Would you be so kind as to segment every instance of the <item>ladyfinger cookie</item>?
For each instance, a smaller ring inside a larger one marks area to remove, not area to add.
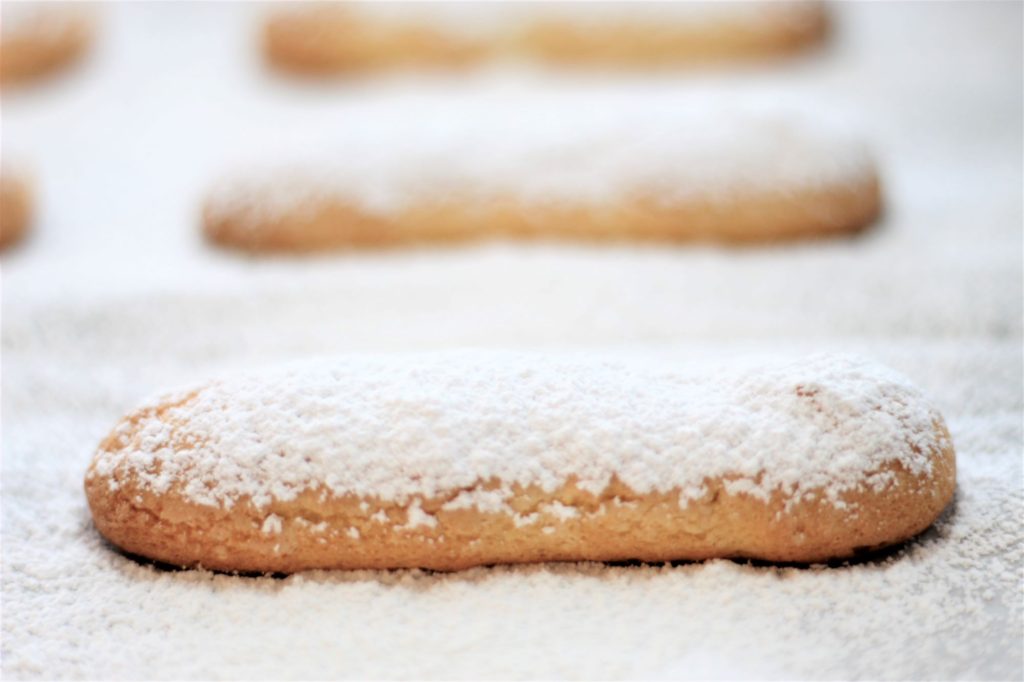
[[[508,115],[466,122],[463,128],[439,130],[426,121],[403,129],[401,142],[380,139],[382,133],[342,132],[301,160],[229,176],[209,195],[203,210],[204,233],[214,244],[256,252],[294,252],[461,241],[487,238],[685,242],[760,242],[852,233],[870,224],[880,212],[881,192],[874,164],[862,141],[845,126],[796,108],[759,103],[710,103],[695,97],[677,105],[615,106],[587,111],[566,103],[508,122]]]
[[[540,4],[535,18],[524,23],[513,40],[519,52],[546,62],[613,67],[663,67],[766,58],[797,52],[821,44],[828,32],[828,16],[822,3],[812,0],[789,2],[627,2],[595,3],[584,7],[571,3]]]
[[[457,3],[447,2],[383,3],[355,2],[292,6],[272,13],[264,24],[263,51],[269,64],[286,72],[315,75],[349,73],[395,66],[450,66],[470,64],[501,57],[534,59],[543,62],[620,67],[660,67],[766,57],[797,51],[819,43],[827,33],[827,17],[821,2],[812,0],[791,2],[609,2],[582,4],[571,2]]]
[[[92,39],[93,25],[91,14],[82,4],[59,2],[9,2],[0,7],[0,84],[7,85],[31,81],[56,72],[74,62],[86,51]]]
[[[2,168],[0,172],[0,251],[22,239],[28,231],[31,222],[32,206],[32,199],[29,181],[18,173],[7,168]]]
[[[795,362],[737,361],[722,367],[671,366],[632,356],[546,356],[495,352],[455,352],[430,355],[352,357],[293,365],[220,380],[157,400],[127,415],[99,447],[84,481],[95,525],[106,538],[128,552],[176,565],[249,572],[412,567],[449,570],[496,563],[634,559],[648,561],[742,557],[785,562],[817,562],[905,541],[930,525],[950,501],[955,487],[955,452],[942,418],[904,378],[885,368],[854,357],[822,355]]]
[[[479,63],[495,52],[495,42],[466,32],[452,31],[424,20],[403,18],[400,9],[420,17],[423,13],[418,4],[397,3],[392,7],[377,7],[375,17],[374,5],[361,6],[349,3],[318,3],[288,7],[269,16],[263,28],[263,53],[268,64],[280,70],[300,75],[318,75],[345,74],[388,67],[409,66],[453,67]],[[480,10],[468,2],[462,5],[462,12],[476,14]]]

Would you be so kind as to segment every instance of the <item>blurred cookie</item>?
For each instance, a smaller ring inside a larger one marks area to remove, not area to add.
[[[271,16],[264,27],[263,48],[268,63],[283,70],[302,74],[317,75],[359,71],[399,65],[413,66],[432,65],[454,66],[472,63],[482,59],[494,48],[486,40],[445,30],[420,21],[408,21],[396,16],[383,21],[364,11],[356,11],[344,5],[328,3],[284,10]]]
[[[29,3],[7,2],[0,9],[0,83],[7,85],[31,81],[58,71],[76,61],[87,49],[93,37],[93,23],[91,11],[84,4],[64,3]]]
[[[24,177],[4,169],[0,171],[0,250],[5,248],[21,240],[29,229],[32,211],[32,201],[30,184]]]
[[[517,47],[524,53],[546,61],[566,64],[635,67],[660,67],[772,57],[809,48],[821,42],[827,34],[828,20],[823,4],[812,0],[791,2],[669,2],[589,3],[584,8],[574,3],[555,3],[548,17],[543,11],[517,34]]]
[[[650,109],[561,104],[557,110],[540,107],[536,118],[520,112],[503,122],[482,112],[459,124],[419,120],[396,140],[354,130],[342,140],[323,144],[311,159],[238,173],[214,189],[204,206],[205,235],[216,244],[253,251],[302,251],[496,238],[595,241],[663,241],[759,242],[850,233],[867,226],[881,211],[881,193],[875,166],[862,141],[844,129],[802,113],[758,105],[744,109],[709,105],[697,98],[692,105],[675,110],[652,103]]]
[[[290,7],[272,14],[264,25],[263,50],[269,64],[290,72],[324,75],[393,66],[452,66],[477,62],[496,57],[524,58],[550,62],[617,67],[659,67],[772,56],[802,49],[820,42],[827,33],[827,15],[820,1],[810,0],[785,2],[567,3],[462,3],[440,2],[408,3],[335,3]]]

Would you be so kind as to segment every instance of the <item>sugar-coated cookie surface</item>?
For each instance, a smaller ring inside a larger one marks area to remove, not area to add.
[[[32,207],[32,200],[30,184],[27,179],[16,171],[4,167],[0,172],[0,250],[5,248],[21,240],[27,232],[31,223]]]
[[[309,362],[228,378],[158,400],[128,415],[99,447],[84,481],[95,524],[103,535],[127,551],[174,564],[229,570],[291,572],[305,569],[418,567],[453,569],[492,563],[552,560],[658,560],[748,557],[779,561],[819,561],[905,540],[929,526],[951,499],[955,484],[955,454],[942,418],[905,379],[883,367],[848,356],[818,356],[795,362],[738,361],[722,367],[665,366],[634,356],[559,356],[469,351],[427,355],[361,356]]]
[[[267,18],[263,35],[263,50],[269,64],[286,71],[303,74],[349,73],[384,67],[463,65],[496,58],[521,58],[582,65],[663,67],[705,62],[757,58],[797,51],[819,43],[827,32],[827,16],[820,1],[795,2],[609,2],[582,4],[574,2],[496,2],[484,3],[420,2],[375,3],[365,2],[304,4],[276,10]]]
[[[93,20],[89,8],[83,3],[51,2],[7,2],[0,9],[0,84],[9,85],[31,81],[62,69],[77,60],[88,48],[93,36]]]
[[[572,99],[532,102],[513,111],[481,108],[479,116],[457,121],[438,119],[414,120],[386,130],[344,129],[313,148],[249,163],[214,187],[204,207],[204,233],[216,244],[254,251],[300,251],[498,238],[751,242],[848,233],[863,228],[879,214],[881,203],[879,180],[867,147],[849,125],[803,104],[774,102],[770,95],[742,99],[711,92],[642,107],[625,99]]]

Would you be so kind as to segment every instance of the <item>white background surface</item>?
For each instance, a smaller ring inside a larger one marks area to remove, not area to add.
[[[31,240],[3,256],[2,667],[6,677],[590,677],[1021,678],[1022,496],[1022,134],[1021,6],[1017,3],[847,4],[836,6],[837,36],[826,51],[764,69],[617,79],[543,74],[515,66],[423,80],[398,76],[326,87],[293,84],[264,74],[253,47],[254,5],[139,4],[102,7],[98,48],[84,66],[53,82],[3,97],[2,154],[30,166],[39,185],[40,217]],[[670,355],[780,349],[853,350],[876,357],[915,379],[946,415],[960,456],[958,503],[936,528],[895,555],[852,566],[818,570],[746,566],[724,561],[672,567],[543,566],[437,575],[410,573],[309,574],[280,580],[163,572],[131,562],[101,542],[90,523],[80,482],[93,448],[119,417],[146,395],[234,367],[342,351],[466,347],[625,348]],[[889,203],[885,220],[856,240],[742,249],[495,244],[297,259],[251,259],[209,249],[198,236],[198,206],[206,187],[237,159],[275,138],[318,134],[352,119],[484,106],[526,106],[538,92],[569,92],[591,107],[624,89],[652,98],[709,83],[798,93],[860,118],[882,165]]]

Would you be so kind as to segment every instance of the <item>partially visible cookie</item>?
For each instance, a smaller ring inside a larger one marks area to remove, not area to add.
[[[32,199],[29,181],[23,176],[5,168],[0,171],[0,251],[21,240],[28,230],[31,222],[32,208]]]
[[[58,71],[74,62],[86,51],[93,37],[93,23],[91,12],[83,4],[65,3],[34,3],[7,2],[0,9],[0,83],[7,85],[31,81]]]
[[[263,51],[269,64],[284,71],[312,75],[355,72],[394,66],[458,66],[482,60],[493,47],[485,41],[471,36],[446,33],[443,29],[420,22],[396,19],[381,22],[352,11],[344,5],[328,3],[287,9],[268,18],[263,31]]]
[[[321,568],[426,568],[449,570],[496,563],[635,559],[650,561],[728,557],[807,562],[846,557],[905,540],[929,526],[953,497],[956,475],[954,447],[939,413],[901,376],[868,361],[842,356],[816,356],[795,362],[748,361],[720,366],[669,366],[642,358],[455,352],[448,354],[338,358],[256,372],[213,382],[151,403],[127,415],[101,444],[86,475],[85,489],[96,526],[106,538],[129,552],[178,565],[242,571],[287,572]]]
[[[843,126],[827,123],[808,113],[769,106],[717,106],[697,99],[685,107],[591,107],[563,102],[554,107],[538,107],[538,117],[481,114],[445,131],[426,119],[404,128],[400,142],[354,128],[294,164],[274,164],[226,178],[205,203],[203,223],[206,236],[216,244],[256,252],[325,250],[503,238],[591,241],[762,242],[852,233],[871,223],[881,210],[881,190],[875,166],[863,143]]]
[[[472,3],[432,2],[408,3],[332,3],[292,6],[271,14],[264,25],[263,50],[269,64],[290,72],[321,75],[397,66],[445,66],[462,65],[500,57],[522,58],[548,62],[619,67],[654,67],[766,57],[801,50],[818,43],[826,36],[828,21],[823,5],[816,0],[778,2],[734,2]]]
[[[561,3],[561,15],[539,16],[516,35],[517,48],[524,53],[548,62],[581,65],[601,65],[611,67],[664,67],[773,57],[810,48],[822,42],[828,31],[828,17],[822,2],[812,1],[735,2],[678,2],[596,3],[585,6]]]

